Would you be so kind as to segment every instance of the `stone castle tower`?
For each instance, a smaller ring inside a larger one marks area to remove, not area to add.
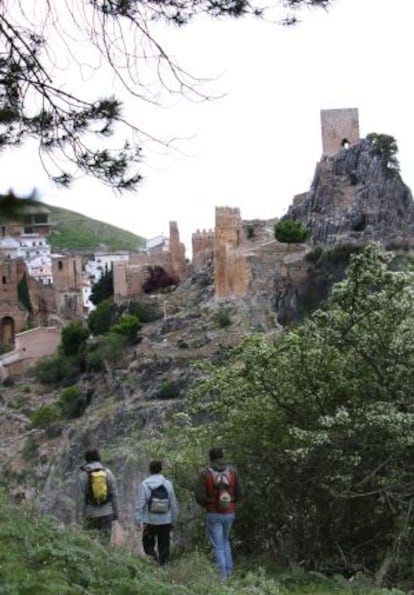
[[[360,140],[359,123],[359,116],[357,108],[349,108],[345,109],[325,109],[320,111],[321,122],[322,144],[323,155],[334,155],[343,147],[351,145]]]
[[[239,208],[221,207],[216,207],[216,221],[214,245],[214,271],[215,293],[216,297],[223,297],[228,296],[239,297],[245,295],[249,285],[251,273],[243,250],[242,241],[243,234],[242,221]]]
[[[82,274],[81,259],[79,256],[64,256],[60,255],[52,257],[52,270],[57,314],[67,319],[73,319],[83,316]]]

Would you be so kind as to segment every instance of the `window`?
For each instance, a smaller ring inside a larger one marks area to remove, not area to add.
[[[46,214],[35,214],[33,218],[35,224],[47,224],[48,222],[48,215]]]
[[[3,275],[2,278],[2,283],[3,285],[7,284],[7,277]]]
[[[62,261],[58,261],[58,270],[61,270],[59,271],[63,270],[63,263]]]

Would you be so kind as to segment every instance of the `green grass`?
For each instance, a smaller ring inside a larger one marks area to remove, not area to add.
[[[116,227],[85,216],[81,214],[65,209],[49,205],[44,205],[51,211],[50,216],[50,220],[52,224],[52,233],[48,240],[51,245],[53,250],[81,250],[83,251],[105,249],[116,251],[117,250],[124,250],[137,251],[145,245],[145,241],[142,237]]]
[[[212,563],[207,553],[194,552],[181,556],[176,553],[169,564],[161,569],[137,556],[126,548],[113,546],[104,546],[83,531],[63,529],[52,517],[40,517],[29,506],[9,504],[0,494],[0,595],[196,595],[222,595],[235,594],[266,595],[299,594],[334,595],[357,594],[382,595],[402,592],[373,589],[367,586],[350,585],[341,576],[331,579],[296,568],[282,572],[264,568],[257,564],[237,560],[238,569],[233,578],[224,586],[219,583]]]

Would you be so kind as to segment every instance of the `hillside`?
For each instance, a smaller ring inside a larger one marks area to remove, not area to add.
[[[49,240],[53,250],[75,250],[85,251],[102,249],[113,250],[124,250],[137,251],[145,245],[145,238],[111,225],[88,217],[76,212],[62,208],[50,205],[46,205],[51,212],[52,232]]]

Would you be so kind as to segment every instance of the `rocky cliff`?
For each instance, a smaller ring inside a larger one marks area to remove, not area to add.
[[[340,243],[355,243],[362,244],[374,240],[396,244],[405,243],[412,244],[414,233],[414,204],[410,190],[404,183],[397,168],[379,151],[372,141],[367,138],[341,150],[335,155],[322,157],[316,168],[314,178],[309,192],[296,197],[284,218],[299,220],[311,230],[311,243],[330,246]]]

